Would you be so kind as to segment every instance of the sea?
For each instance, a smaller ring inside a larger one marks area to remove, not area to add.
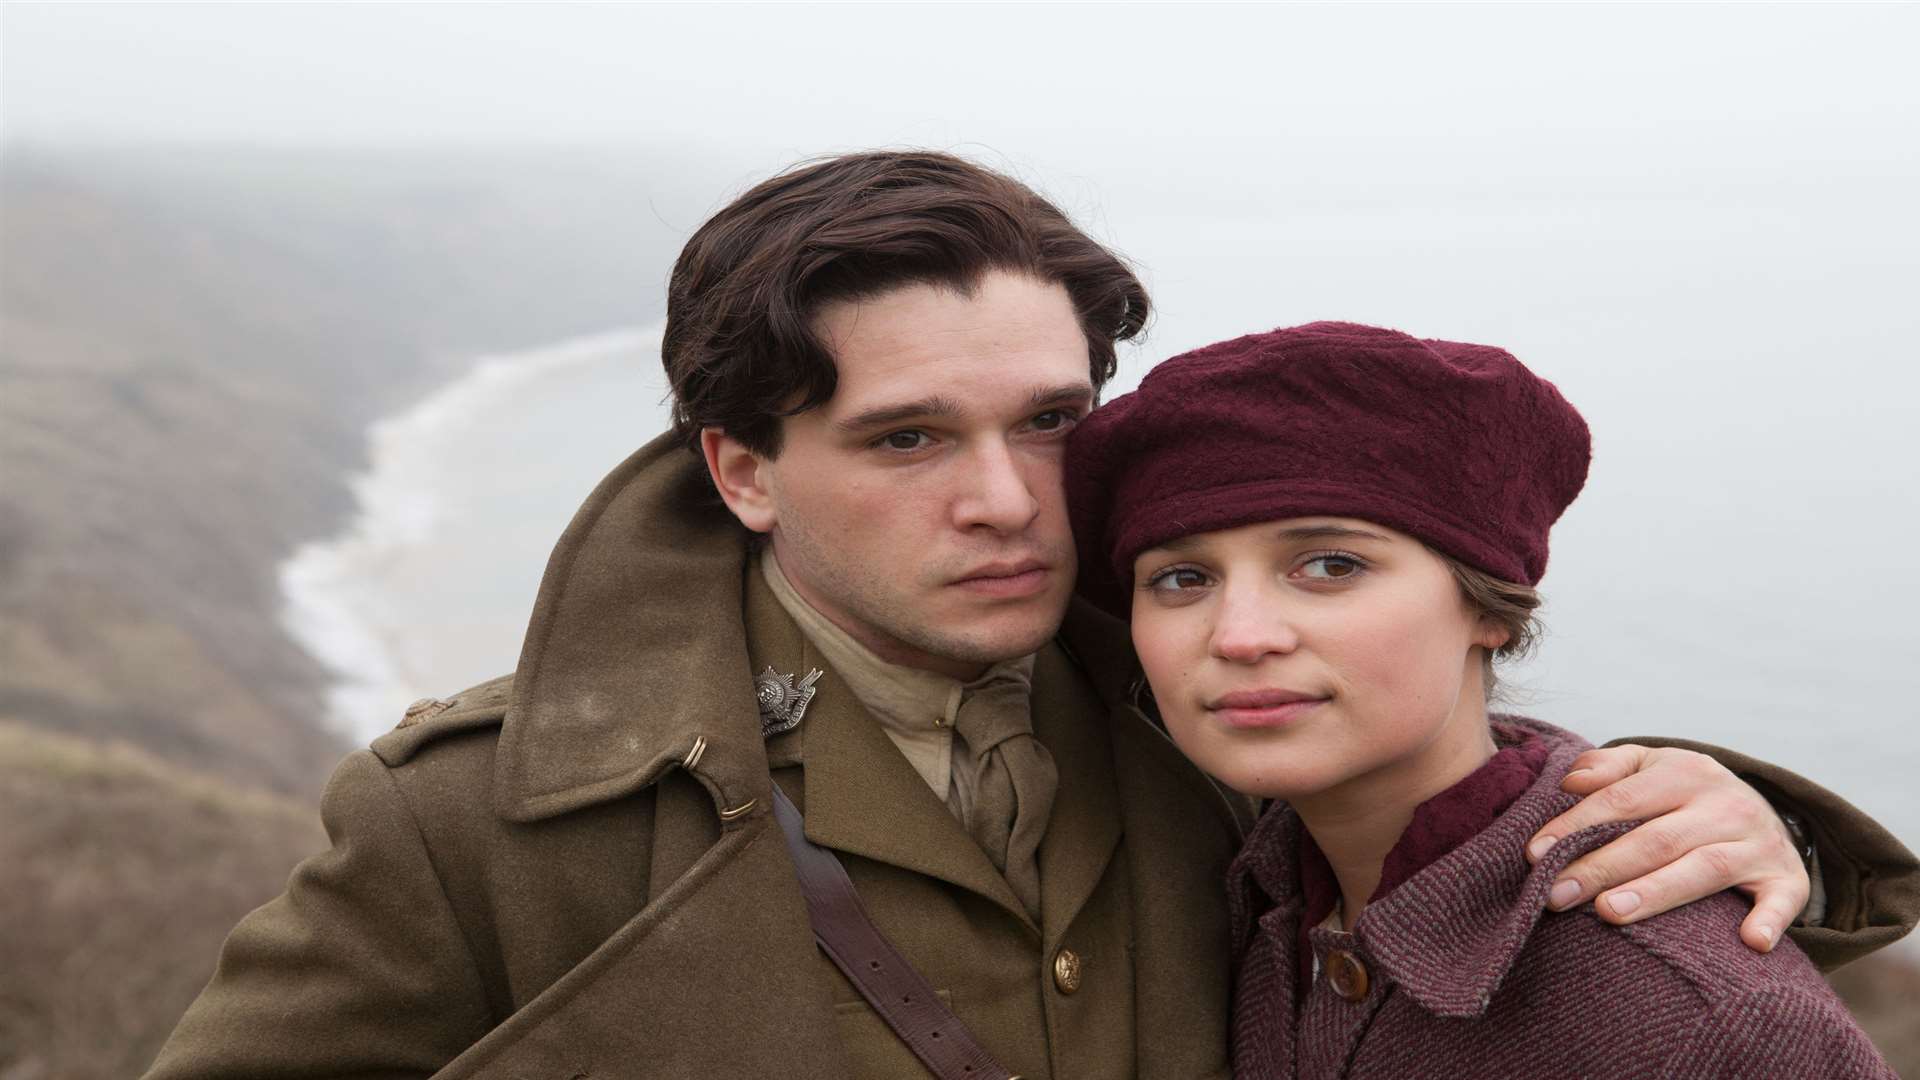
[[[1104,228],[1125,239],[1159,305],[1149,338],[1127,350],[1110,395],[1126,392],[1157,359],[1224,337],[1321,318],[1343,318],[1505,346],[1556,383],[1586,415],[1596,435],[1590,486],[1557,528],[1544,589],[1547,634],[1536,656],[1503,672],[1503,708],[1557,722],[1596,741],[1652,733],[1715,742],[1784,765],[1841,793],[1920,847],[1920,303],[1920,228],[1896,188],[1855,190],[1847,200],[1803,184],[1731,181],[1721,187],[1560,192],[1533,188],[1504,199],[1398,191],[1379,198],[1279,192],[1269,213],[1161,199],[1124,183],[1105,189]],[[305,544],[282,567],[286,627],[335,674],[328,705],[330,722],[359,741],[392,727],[408,703],[512,671],[547,554],[577,506],[605,472],[668,425],[657,326],[628,328],[475,361],[463,376],[367,431],[369,468],[352,479],[359,512],[340,534]]]

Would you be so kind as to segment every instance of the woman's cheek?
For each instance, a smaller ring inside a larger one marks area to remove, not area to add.
[[[1371,729],[1376,739],[1392,742],[1403,736],[1418,741],[1424,727],[1450,709],[1458,690],[1459,652],[1426,610],[1408,610],[1398,605],[1383,607],[1373,617],[1350,624],[1340,643],[1344,661],[1336,664],[1355,721]]]
[[[1190,685],[1198,656],[1204,655],[1206,645],[1205,628],[1195,620],[1179,618],[1185,612],[1164,610],[1144,599],[1135,602],[1131,624],[1131,636],[1144,673],[1157,701],[1168,707],[1193,694]]]

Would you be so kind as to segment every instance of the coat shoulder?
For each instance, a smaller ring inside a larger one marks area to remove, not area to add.
[[[397,768],[409,762],[426,746],[454,735],[501,727],[512,698],[514,675],[505,675],[477,684],[447,698],[425,698],[409,706],[394,729],[372,741],[369,748],[388,768]]]

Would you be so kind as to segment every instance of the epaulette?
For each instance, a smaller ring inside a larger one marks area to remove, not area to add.
[[[514,676],[506,675],[479,684],[448,698],[426,698],[412,704],[394,729],[372,741],[369,748],[390,768],[406,763],[423,745],[453,734],[501,724],[511,700]]]

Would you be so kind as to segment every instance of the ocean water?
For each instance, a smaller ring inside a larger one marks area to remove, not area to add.
[[[1504,673],[1511,708],[1568,726],[1595,740],[1652,733],[1712,740],[1788,766],[1848,796],[1915,845],[1920,837],[1920,373],[1920,225],[1895,186],[1859,189],[1844,203],[1809,185],[1438,201],[1275,198],[1273,213],[1167,211],[1168,199],[1120,184],[1105,190],[1107,230],[1125,238],[1159,305],[1150,340],[1128,351],[1110,395],[1127,391],[1154,360],[1221,337],[1319,318],[1346,318],[1506,346],[1560,386],[1591,422],[1597,451],[1588,489],[1557,529],[1545,589],[1548,634],[1537,657]],[[332,722],[361,740],[391,726],[414,697],[445,694],[512,668],[546,555],[580,500],[629,451],[666,426],[656,329],[624,331],[478,362],[470,374],[369,432],[371,470],[354,481],[362,512],[344,534],[305,546],[284,567],[288,626],[340,676],[329,703]]]
[[[576,509],[604,473],[668,424],[655,327],[610,332],[524,352],[482,358],[462,377],[369,429],[369,469],[350,481],[360,509],[344,533],[303,545],[282,565],[283,621],[295,639],[337,676],[326,701],[328,723],[360,742],[392,728],[412,700],[445,695],[513,669],[548,553]]]

